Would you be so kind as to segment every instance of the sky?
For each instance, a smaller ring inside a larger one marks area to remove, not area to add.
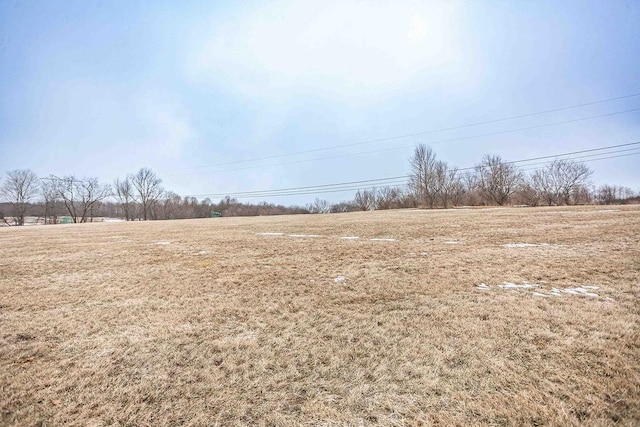
[[[107,184],[147,166],[156,172],[167,189],[184,196],[216,199],[245,192],[311,186],[403,176],[409,173],[409,159],[417,143],[428,144],[452,167],[473,167],[486,154],[496,154],[510,161],[630,143],[640,141],[640,1],[442,1],[137,1],[0,1],[0,6],[0,173],[16,169],[32,169],[39,175],[97,177]],[[614,153],[625,157],[588,161],[594,184],[624,185],[640,192],[640,150]],[[241,199],[245,201],[303,205],[318,197],[335,202],[353,198],[351,191]],[[610,99],[616,100],[481,125],[460,126]]]

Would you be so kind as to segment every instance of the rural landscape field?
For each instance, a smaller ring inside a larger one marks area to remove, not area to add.
[[[43,226],[0,228],[0,425],[119,425],[124,426],[221,425],[639,425],[640,414],[640,206],[572,207],[376,211],[341,214]]]

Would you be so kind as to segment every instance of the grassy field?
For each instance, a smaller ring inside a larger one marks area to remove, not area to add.
[[[124,426],[225,425],[639,425],[640,416],[640,207],[500,208],[437,211],[410,210],[341,214],[0,228],[0,425],[120,425]]]

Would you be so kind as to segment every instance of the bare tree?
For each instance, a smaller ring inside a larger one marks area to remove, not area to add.
[[[483,198],[487,202],[491,204],[504,205],[508,202],[511,195],[515,192],[522,180],[522,174],[517,167],[502,160],[500,156],[494,155],[485,155],[481,163],[476,168],[476,174],[477,184]]]
[[[357,211],[358,209],[353,202],[343,201],[335,204],[332,204],[330,210],[331,213],[341,213]]]
[[[111,195],[111,189],[109,185],[101,185],[96,177],[85,178],[81,180],[73,176],[68,176],[63,178],[55,180],[58,193],[62,199],[65,206],[74,223],[83,223],[93,219],[93,214],[95,206],[100,202]]]
[[[458,204],[461,199],[464,192],[464,187],[458,174],[458,169],[450,169],[446,163],[442,161],[437,162],[435,171],[436,175],[436,180],[439,184],[440,188],[439,191],[440,199],[444,208],[448,208],[450,203]]]
[[[424,144],[420,144],[415,148],[413,156],[409,160],[411,170],[409,183],[417,199],[421,201],[430,208],[434,207],[441,191],[441,182],[437,174],[437,168],[442,167],[436,159],[436,156],[432,149]]]
[[[155,216],[155,207],[163,192],[164,191],[161,185],[162,181],[150,168],[142,168],[134,175],[130,176],[131,181],[137,193],[139,204],[140,202],[142,213],[142,219],[146,220],[151,219]]]
[[[163,219],[174,219],[178,218],[179,214],[179,210],[182,199],[179,195],[171,191],[167,191],[163,193],[162,200],[162,209]],[[206,204],[204,200],[201,204],[201,206],[206,206],[210,205],[210,201]]]
[[[403,194],[401,189],[397,187],[386,186],[381,188],[377,190],[375,195],[376,201],[376,208],[380,210],[392,209],[401,207]]]
[[[596,190],[595,194],[595,198],[598,204],[611,204],[622,203],[629,199],[634,197],[634,192],[630,188],[612,185],[602,185]]]
[[[132,221],[135,217],[135,210],[136,206],[134,190],[130,177],[128,176],[122,180],[116,179],[114,183],[115,194],[122,208],[126,221]]]
[[[376,200],[375,189],[370,190],[358,190],[354,198],[354,203],[358,210],[364,211],[371,210],[375,210],[376,206]]]
[[[526,205],[534,207],[539,205],[542,197],[542,195],[538,188],[532,182],[533,178],[531,177],[523,182],[517,191],[517,195],[520,200],[520,202]]]
[[[556,159],[543,169],[536,171],[532,177],[533,184],[541,193],[543,198],[549,205],[556,204],[570,204],[572,194],[579,188],[587,185],[593,172],[583,163],[570,160],[560,159]]]
[[[451,182],[447,190],[449,195],[448,197],[450,201],[451,205],[459,206],[463,204],[463,201],[467,191],[465,184],[462,177],[457,172],[455,178]]]
[[[78,212],[77,192],[78,180],[75,176],[68,176],[63,178],[52,177],[53,181],[55,184],[57,193],[60,196],[67,211],[71,217],[74,223],[78,222],[79,217]]]
[[[313,203],[309,204],[308,209],[311,213],[329,213],[331,208],[330,203],[326,200],[318,198],[316,198]]]
[[[31,170],[14,170],[6,173],[7,176],[0,188],[0,195],[12,204],[12,212],[14,219],[14,225],[24,226],[24,222],[28,204],[33,197],[37,194],[39,186],[39,181],[37,175]]]
[[[58,190],[58,186],[55,179],[49,178],[44,178],[42,182],[41,187],[43,202],[43,215],[45,224],[49,223],[54,224],[58,223],[58,218],[61,214],[63,210],[62,203]]]
[[[461,183],[463,190],[461,196],[461,204],[466,205],[470,205],[472,206],[481,204],[482,199],[480,189],[478,183],[478,175],[475,170],[472,171],[468,170],[460,175]]]

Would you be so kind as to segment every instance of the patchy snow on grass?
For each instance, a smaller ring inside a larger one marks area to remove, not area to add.
[[[509,244],[504,244],[501,246],[508,248],[517,248],[536,247],[556,247],[560,246],[556,244],[542,243],[507,243]]]
[[[583,286],[579,287],[562,289],[561,292],[574,295],[578,295],[592,297],[599,297],[599,295],[595,293],[591,292],[590,293],[588,289]]]
[[[349,240],[355,240],[359,239],[359,236],[341,236],[340,239]]]
[[[103,217],[102,222],[108,222],[112,223],[119,222],[127,222],[123,219],[119,218],[104,218]]]
[[[538,285],[529,283],[525,281],[520,284],[509,282],[504,282],[502,283],[497,286],[503,289],[527,289],[536,288],[540,286]]]
[[[150,244],[152,245],[168,245],[172,242],[170,241],[157,241],[159,242],[154,242]]]
[[[619,209],[608,209],[604,210],[598,210],[594,212],[603,213],[608,213],[621,212],[621,210]]]
[[[456,241],[445,241],[442,243],[447,244],[459,244],[462,242]]]
[[[341,275],[334,278],[334,282],[337,283],[341,283],[345,281],[346,279],[346,277]]]
[[[530,294],[536,297],[561,297],[564,295],[576,295],[597,298],[601,295],[591,291],[593,291],[601,288],[599,286],[585,285],[573,288],[560,288],[552,287],[549,292],[540,285],[523,281],[522,283],[504,282],[502,284],[498,284],[497,287],[503,289],[537,289]],[[475,288],[479,290],[490,290],[491,286],[484,283],[480,283]],[[605,301],[614,301],[613,299],[606,297]]]
[[[560,296],[560,294],[550,293],[551,294],[546,294],[538,292],[533,292],[532,294],[533,296],[542,297],[549,297]]]
[[[321,235],[307,234],[289,234],[288,237],[297,238],[317,238],[322,237]]]
[[[429,254],[428,252],[424,251],[425,252],[420,252],[420,255],[423,256],[428,256]]]
[[[397,241],[396,239],[392,238],[371,238],[370,241],[380,241],[393,242]]]
[[[206,255],[211,253],[211,251],[207,250],[202,250],[197,252],[197,255]]]
[[[285,233],[273,232],[263,232],[259,233],[256,233],[256,235],[263,236],[283,236],[284,234]]]

